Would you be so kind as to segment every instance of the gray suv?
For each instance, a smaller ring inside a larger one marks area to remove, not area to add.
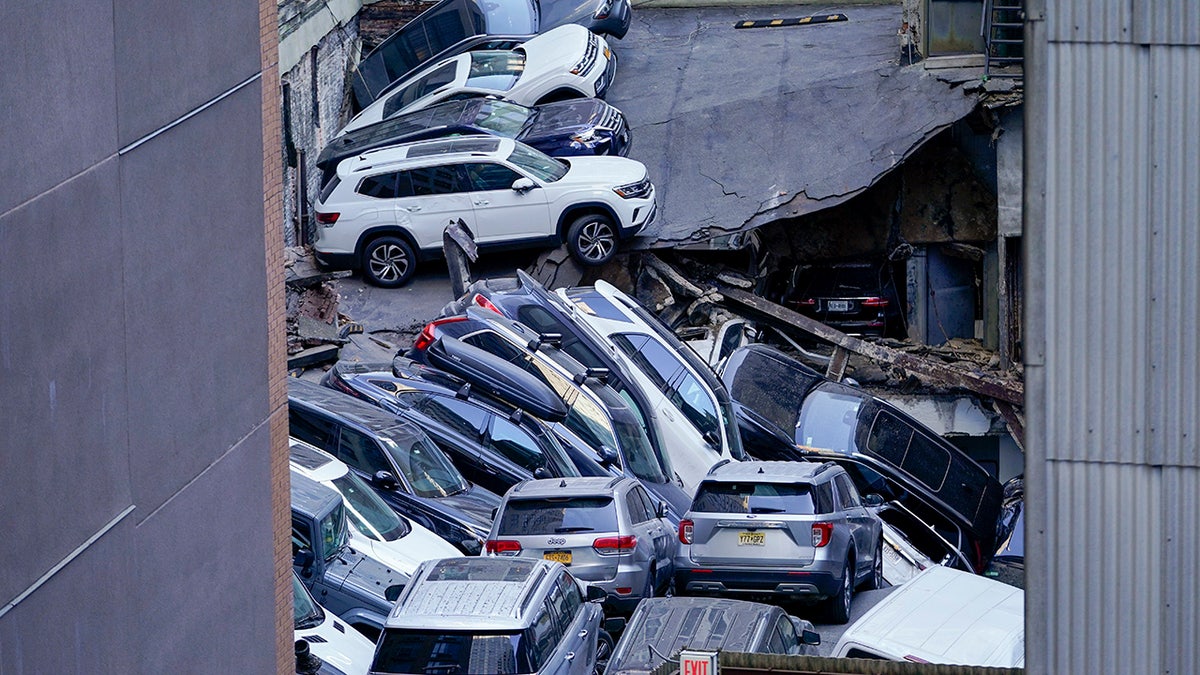
[[[666,507],[662,501],[653,501],[638,480],[626,477],[583,477],[525,481],[511,488],[504,497],[485,546],[488,555],[530,557],[556,561],[569,566],[572,574],[608,592],[607,606],[618,612],[631,612],[640,600],[668,587],[672,579],[672,563],[677,546],[674,529],[666,517]]]
[[[831,462],[740,462],[715,465],[698,487],[692,506],[679,525],[679,551],[675,560],[676,589],[685,594],[732,593],[781,597],[804,602],[825,601],[830,620],[838,624],[848,622],[853,589],[862,583],[873,589],[882,586],[882,520],[866,507],[878,507],[883,499],[873,494],[861,499],[845,470]]]
[[[589,601],[603,596],[597,589],[585,598],[578,583],[562,565],[545,560],[485,558],[451,558],[423,562],[392,611],[377,644],[370,672],[384,674],[528,674],[591,675],[597,668],[597,657],[611,654],[612,640],[602,628],[602,611],[598,603]]]

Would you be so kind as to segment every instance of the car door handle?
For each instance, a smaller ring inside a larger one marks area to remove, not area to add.
[[[489,200],[476,200],[475,199],[474,204],[478,206],[485,206],[491,203],[490,202]]]
[[[580,638],[586,638],[588,634],[588,630],[586,629],[582,629],[584,630],[579,631],[578,636]]]
[[[422,210],[422,206],[409,206],[405,207],[400,207],[409,212],[418,212]]]
[[[567,661],[572,661],[575,657],[575,653],[573,652],[569,652],[565,655],[564,659]]]

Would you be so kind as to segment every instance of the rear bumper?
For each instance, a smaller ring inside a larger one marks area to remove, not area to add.
[[[701,568],[693,569],[675,569],[675,586],[678,592],[690,594],[717,594],[770,595],[818,600],[837,594],[841,586],[841,569],[830,570],[824,565],[818,564],[806,570],[780,570],[760,571]]]
[[[345,270],[354,269],[357,267],[354,254],[350,253],[322,253],[321,251],[314,249],[314,257],[319,265],[326,268],[334,270]]]

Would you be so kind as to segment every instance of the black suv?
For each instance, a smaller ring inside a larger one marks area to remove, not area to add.
[[[493,510],[500,504],[499,496],[468,482],[452,463],[420,428],[389,413],[328,388],[303,380],[288,378],[290,434],[337,457],[370,484],[393,509],[434,532],[470,556],[479,553],[491,527]]]

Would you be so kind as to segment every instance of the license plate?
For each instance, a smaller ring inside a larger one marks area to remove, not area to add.
[[[741,532],[738,536],[738,546],[746,545],[761,546],[765,545],[765,533],[761,532]]]
[[[565,565],[570,565],[572,561],[572,551],[548,551],[543,554],[544,559],[561,563]]]
[[[851,311],[851,302],[843,300],[831,300],[826,303],[828,311],[840,312]]]

